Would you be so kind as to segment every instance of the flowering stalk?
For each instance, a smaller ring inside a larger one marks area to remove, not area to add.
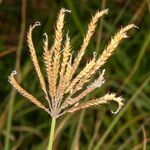
[[[52,118],[51,127],[50,132],[48,145],[48,149],[46,150],[52,150],[53,146],[54,135],[56,122],[56,118]]]
[[[123,99],[121,96],[117,97],[115,93],[108,93],[101,97],[89,100],[90,101],[83,102],[84,97],[91,93],[96,89],[101,87],[105,83],[105,79],[104,75],[106,70],[100,71],[101,67],[106,63],[108,59],[115,51],[122,40],[128,37],[127,35],[127,31],[136,26],[133,23],[120,29],[111,39],[108,45],[104,50],[100,56],[96,56],[94,52],[93,57],[75,77],[75,74],[89,43],[92,36],[96,28],[98,21],[103,15],[108,13],[108,9],[97,11],[95,15],[92,18],[88,26],[88,29],[78,54],[72,64],[72,57],[70,37],[67,32],[66,37],[63,41],[63,32],[65,13],[70,11],[63,8],[59,12],[55,30],[54,43],[51,48],[49,48],[48,41],[48,36],[45,32],[45,37],[43,47],[44,48],[43,57],[46,70],[47,83],[44,77],[41,70],[37,57],[32,38],[32,32],[35,27],[41,25],[38,21],[32,26],[30,26],[29,31],[27,36],[27,40],[32,61],[39,80],[40,86],[45,95],[45,99],[49,105],[46,106],[43,104],[36,98],[24,89],[19,85],[15,78],[16,71],[12,72],[9,77],[9,81],[16,90],[27,99],[49,114],[52,118],[48,150],[52,150],[56,120],[59,117],[67,113],[73,113],[77,111],[91,107],[99,106],[103,104],[107,104],[111,102],[116,102],[118,105],[118,109],[112,113],[116,114],[123,106]],[[99,77],[90,84],[87,84],[98,71],[100,72]],[[48,84],[46,87],[46,83]],[[60,49],[63,48],[63,50]]]

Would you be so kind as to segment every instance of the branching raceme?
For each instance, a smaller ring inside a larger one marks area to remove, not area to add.
[[[40,26],[40,22],[36,22],[33,26],[30,26],[29,31],[27,36],[27,40],[32,61],[40,83],[40,86],[43,91],[45,95],[45,98],[48,103],[47,107],[43,104],[36,98],[21,87],[14,78],[16,71],[12,72],[9,77],[9,81],[16,90],[22,95],[40,108],[47,112],[53,118],[57,118],[62,115],[66,113],[73,113],[79,110],[104,104],[106,104],[112,101],[116,102],[118,105],[118,109],[112,113],[117,113],[121,109],[123,105],[123,97],[117,97],[115,93],[108,93],[101,97],[84,102],[83,101],[84,97],[92,92],[97,88],[101,87],[105,82],[104,76],[105,70],[100,71],[101,67],[106,63],[108,59],[115,51],[122,40],[128,37],[127,35],[127,31],[136,26],[133,23],[120,29],[110,41],[100,56],[95,56],[95,52],[93,57],[77,75],[75,75],[76,72],[93,34],[96,28],[99,19],[104,15],[108,13],[108,9],[97,11],[95,15],[92,18],[88,26],[87,32],[84,37],[83,42],[76,57],[72,61],[72,55],[70,38],[67,32],[64,40],[63,32],[64,24],[65,12],[72,12],[63,8],[59,12],[55,28],[54,43],[50,49],[49,47],[48,40],[48,36],[46,33],[44,34],[43,55],[46,73],[46,77],[43,76],[40,67],[32,39],[32,32],[35,27]],[[99,77],[95,80],[89,86],[88,84],[92,78],[99,70]],[[48,85],[45,84],[48,83]]]

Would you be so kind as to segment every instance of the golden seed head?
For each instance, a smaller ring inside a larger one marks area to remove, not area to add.
[[[82,109],[93,107],[108,103],[112,101],[116,102],[118,105],[118,109],[112,113],[116,114],[123,106],[123,97],[116,97],[116,94],[113,93],[107,94],[99,98],[93,99],[86,102],[83,102],[84,97],[92,92],[97,88],[100,88],[105,82],[104,73],[105,75],[105,68],[100,72],[99,77],[91,83],[92,84],[87,85],[90,80],[95,73],[106,63],[109,57],[113,54],[120,43],[123,39],[128,37],[126,32],[132,28],[138,28],[133,23],[120,29],[111,39],[108,45],[104,50],[100,56],[96,57],[96,53],[93,53],[93,57],[75,77],[75,73],[86,50],[93,34],[96,28],[98,21],[104,14],[108,14],[108,9],[97,11],[95,15],[92,18],[88,26],[87,32],[84,38],[81,46],[77,55],[72,63],[71,41],[67,32],[66,37],[64,44],[63,41],[63,33],[65,13],[68,12],[72,12],[63,8],[59,12],[55,28],[54,43],[49,49],[48,36],[45,32],[44,34],[43,47],[43,57],[45,66],[46,74],[46,79],[43,77],[41,69],[37,58],[36,53],[32,39],[32,33],[34,28],[41,25],[40,22],[36,22],[33,26],[30,26],[29,31],[27,35],[27,40],[32,61],[39,80],[40,85],[45,95],[45,99],[49,102],[47,107],[43,104],[36,98],[21,87],[17,82],[14,77],[16,71],[12,72],[9,77],[9,81],[12,85],[19,93],[52,116],[52,117],[57,118],[62,115],[66,113],[70,113],[75,112]],[[48,86],[45,84],[48,83]],[[47,80],[47,82],[44,81]]]

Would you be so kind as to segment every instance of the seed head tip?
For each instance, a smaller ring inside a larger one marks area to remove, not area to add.
[[[35,26],[40,26],[42,24],[38,21],[36,21],[32,27],[33,28],[37,27]]]
[[[13,70],[11,74],[13,75],[16,75],[17,73],[17,71],[15,70],[14,71]]]

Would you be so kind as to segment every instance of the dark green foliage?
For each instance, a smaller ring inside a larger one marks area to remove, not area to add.
[[[64,121],[64,126],[57,136],[54,147],[59,150],[74,149],[74,143],[77,142],[75,145],[82,150],[87,150],[93,137],[97,122],[102,122],[97,130],[92,150],[100,150],[99,146],[103,149],[109,149],[113,150],[120,149],[131,149],[139,146],[139,150],[143,148],[143,144],[144,132],[145,130],[147,141],[147,149],[150,149],[149,139],[150,135],[150,79],[150,31],[149,27],[150,23],[149,15],[150,13],[148,1],[128,0],[114,0],[110,1],[107,1],[105,8],[109,8],[109,13],[100,23],[102,28],[99,24],[80,66],[82,68],[91,55],[94,50],[99,54],[100,54],[112,35],[122,26],[126,25],[132,20],[134,15],[136,15],[134,22],[140,29],[129,33],[129,38],[123,41],[116,52],[109,61],[105,64],[107,81],[103,89],[97,90],[91,95],[97,97],[108,91],[113,92],[118,92],[118,95],[123,95],[126,104],[122,111],[115,115],[115,116],[108,111],[108,107],[114,110],[116,107],[112,105],[95,109],[88,109],[84,112],[79,112],[72,115],[65,123],[65,120],[68,116],[66,115],[62,118],[58,119],[57,124],[57,128]],[[67,32],[69,29],[69,34],[72,38],[71,40],[73,49],[75,55],[83,38],[82,38],[85,33],[91,14],[95,14],[96,10],[101,9],[102,5],[106,0],[82,0],[78,1],[68,0],[51,0],[39,1],[32,0],[27,1],[26,18],[27,23],[26,32],[28,31],[30,25],[37,21],[40,21],[42,25],[34,31],[33,36],[37,54],[41,65],[42,63],[42,43],[43,33],[46,32],[49,36],[50,43],[52,46],[53,40],[54,27],[57,13],[61,7],[72,10],[72,13],[66,15],[66,22],[64,31]],[[7,82],[7,78],[11,71],[15,69],[16,51],[11,51],[12,48],[17,49],[18,42],[21,23],[21,5],[20,1],[16,1],[12,2],[7,0],[0,3],[0,150],[4,148],[4,142],[7,118],[6,111],[9,101],[9,97],[12,86]],[[38,150],[45,149],[48,139],[50,124],[50,117],[45,113],[17,94],[15,98],[11,137],[11,148],[19,144],[19,149],[24,150],[34,149]],[[43,93],[39,92],[40,91],[39,83],[32,64],[26,43],[26,36],[25,38],[21,58],[22,86],[34,95],[39,99],[43,99]],[[5,51],[11,52],[11,53],[3,55]],[[98,40],[101,40],[99,46],[98,44]],[[142,126],[144,127],[144,131],[142,132]],[[140,14],[136,11],[141,10]],[[79,129],[79,138],[77,132]],[[102,38],[99,38],[99,33]],[[78,128],[81,123],[81,126],[78,130]]]

